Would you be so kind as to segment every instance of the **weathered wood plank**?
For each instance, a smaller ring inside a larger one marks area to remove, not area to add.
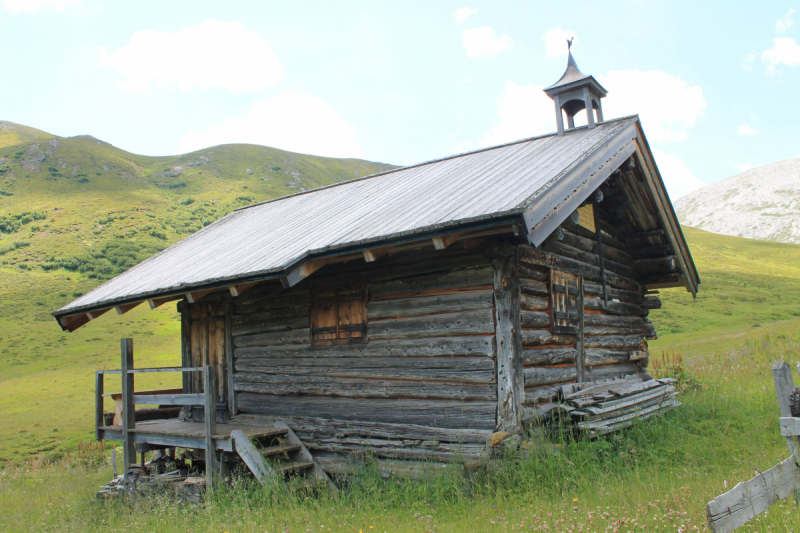
[[[233,339],[234,344],[237,348],[242,347],[267,346],[278,346],[288,344],[306,344],[310,343],[310,328],[305,328],[301,329],[291,330],[240,336],[234,336]]]
[[[252,443],[247,435],[241,430],[232,430],[231,437],[236,453],[240,456],[261,485],[273,484],[277,482],[277,477],[274,471],[258,450]]]
[[[544,242],[542,248],[552,254],[582,262],[588,265],[599,267],[600,261],[599,256],[595,253],[586,252],[563,243],[555,241]],[[608,258],[604,255],[604,268],[608,271],[627,277],[632,277],[634,274],[634,270],[631,266],[616,262]]]
[[[523,328],[538,329],[550,327],[551,317],[549,313],[524,310],[520,312],[521,327]]]
[[[582,276],[589,280],[598,282],[601,280],[599,267],[580,262],[573,259],[562,257],[521,244],[518,248],[518,257],[519,261],[533,265],[538,265]],[[606,282],[611,286],[635,292],[644,290],[642,285],[630,278],[609,272],[606,272]]]
[[[305,306],[297,308],[232,316],[231,322],[231,331],[234,336],[239,336],[281,331],[292,329],[301,329],[309,327],[309,308]]]
[[[522,343],[523,347],[530,347],[550,345],[560,345],[573,344],[575,341],[575,336],[554,334],[548,330],[522,330]]]
[[[792,417],[792,415],[789,397],[794,387],[794,382],[791,368],[784,360],[773,364],[772,371],[775,389],[781,417],[788,418]],[[787,437],[786,441],[790,453],[797,456],[800,451],[800,440],[793,438]]]
[[[522,408],[524,381],[520,354],[522,349],[521,339],[520,294],[521,282],[539,283],[527,280],[519,280],[516,257],[508,256],[493,260],[494,280],[494,290],[496,313],[497,371],[497,426],[500,431],[518,433],[522,431]],[[534,320],[526,310],[528,321]]]
[[[609,301],[607,307],[601,298],[584,298],[584,307],[586,310],[597,311],[601,311],[610,314],[628,316],[636,316],[640,317],[647,316],[648,311],[635,304],[621,302]]]
[[[494,336],[453,336],[455,337],[422,338],[395,340],[372,340],[366,344],[312,347],[307,344],[240,348],[235,351],[236,358],[247,358],[314,357],[325,358],[348,357],[397,357],[401,356],[416,357],[463,356],[493,356],[495,352]]]
[[[585,381],[591,381],[609,378],[616,378],[631,375],[641,374],[643,372],[640,367],[633,363],[624,363],[619,364],[596,366],[586,369],[585,374]]]
[[[639,335],[611,336],[602,335],[600,336],[587,336],[585,339],[585,348],[623,349],[638,350],[645,350],[643,337]]]
[[[546,270],[541,268],[535,267],[530,267],[519,265],[518,267],[519,277],[523,279],[535,280],[536,281],[546,282],[549,280],[549,276]]]
[[[643,328],[644,321],[642,318],[634,316],[627,316],[611,315],[596,313],[585,313],[584,322],[586,326],[601,327],[615,327],[622,328],[639,329]]]
[[[573,364],[566,366],[534,367],[524,368],[525,384],[526,388],[566,382],[575,380],[577,377],[577,369]]]
[[[537,366],[552,365],[571,364],[576,361],[578,353],[577,349],[570,347],[550,347],[546,348],[523,349],[522,354],[522,362],[523,366]]]
[[[520,289],[523,294],[542,297],[549,297],[550,293],[548,284],[543,282],[527,279],[520,279]]]
[[[310,375],[299,376],[295,375],[282,375],[255,373],[237,373],[234,377],[234,386],[236,391],[278,395],[297,395],[336,396],[356,398],[429,398],[459,400],[480,400],[491,401],[496,400],[496,387],[492,384],[463,384],[401,380],[368,379]]]
[[[411,296],[428,290],[476,287],[492,288],[492,270],[490,266],[445,272],[439,272],[430,274],[370,283],[369,289],[373,299],[384,299],[394,294]]]
[[[325,482],[329,490],[335,493],[339,491],[332,481],[310,453],[303,442],[300,440],[291,427],[281,420],[274,424],[277,429],[285,429],[287,432],[286,439],[289,444],[299,447],[298,454],[302,460],[313,463],[312,474],[319,480]]]
[[[768,509],[774,503],[800,490],[800,472],[793,456],[786,459],[774,467],[757,475],[751,480],[739,483],[729,491],[708,502],[706,512],[710,529],[716,533],[728,533],[740,527]]]
[[[409,440],[425,440],[458,443],[486,443],[491,437],[493,430],[484,430],[465,428],[455,428],[433,427],[415,424],[401,423],[397,424],[320,418],[301,416],[302,417],[283,418],[294,430],[301,437],[309,436],[309,442],[313,438],[363,438]],[[270,425],[277,419],[273,416],[257,415],[241,415],[236,418],[236,422],[253,425]]]
[[[376,321],[369,321],[367,328],[367,335],[370,340],[380,340],[469,335],[488,334],[494,333],[494,318],[492,309],[480,309],[482,310],[464,312]]]
[[[631,352],[627,351],[622,351],[598,349],[587,349],[585,350],[586,360],[586,367],[592,367],[602,365],[624,363],[628,362],[630,359]]]
[[[491,308],[493,304],[493,296],[491,291],[478,291],[480,292],[460,293],[410,298],[370,301],[367,307],[367,315],[370,320],[403,317],[408,317],[479,310]]]
[[[621,327],[599,326],[589,326],[584,328],[584,334],[589,336],[612,335],[644,335],[644,328],[627,328]]]
[[[549,302],[547,299],[521,294],[520,296],[521,308],[525,310],[532,311],[545,311],[549,309]]]
[[[524,406],[530,406],[546,402],[550,402],[556,400],[558,396],[559,389],[551,386],[540,386],[542,387],[528,388],[525,389],[525,393]]]
[[[293,417],[314,414],[318,417],[366,422],[403,423],[413,419],[417,424],[437,427],[491,429],[495,428],[496,402],[468,402],[441,400],[395,399],[357,399],[322,397],[282,397],[251,393],[240,393],[238,399],[240,411],[244,413],[256,413],[267,414],[279,417]]]
[[[586,252],[597,253],[598,248],[596,239],[584,237],[565,229],[563,233],[563,243]],[[629,265],[633,264],[633,259],[630,254],[610,244],[607,239],[603,239],[603,257],[622,264]]]
[[[624,290],[611,287],[607,287],[607,295],[609,299],[615,299],[626,303],[641,304],[644,298],[644,293]],[[587,295],[594,296],[599,298],[603,296],[603,292],[602,285],[589,282],[583,282],[584,293]]]
[[[494,360],[483,357],[427,357],[413,358],[405,357],[393,358],[389,357],[377,358],[314,358],[238,359],[235,364],[236,372],[250,372],[270,374],[313,375],[323,376],[379,378],[390,379],[402,379],[475,383],[495,383],[494,374]]]

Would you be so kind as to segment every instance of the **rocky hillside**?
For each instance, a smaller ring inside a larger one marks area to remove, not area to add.
[[[725,235],[790,243],[800,243],[800,157],[758,167],[711,185],[677,200],[674,205],[682,224]]]

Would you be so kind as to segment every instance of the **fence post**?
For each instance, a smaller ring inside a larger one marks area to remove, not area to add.
[[[205,433],[205,452],[206,474],[206,486],[207,490],[213,490],[214,479],[218,472],[218,463],[213,435],[216,434],[217,372],[216,366],[208,365],[204,367],[204,411]]]
[[[127,372],[134,368],[133,338],[122,338],[121,343],[122,412],[123,454],[123,473],[126,483],[129,477],[129,470],[131,466],[136,460],[136,453],[134,441],[134,434],[131,430],[135,429],[135,407],[133,399],[134,391],[134,374]]]
[[[96,397],[95,424],[96,428],[95,435],[97,441],[102,441],[104,436],[103,432],[100,428],[105,425],[103,413],[104,411],[104,400],[103,396],[104,392],[104,375],[103,371],[96,371]]]

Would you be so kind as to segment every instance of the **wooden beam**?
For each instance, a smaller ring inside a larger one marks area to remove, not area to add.
[[[296,285],[301,281],[309,276],[327,264],[331,260],[328,258],[319,258],[306,261],[294,267],[283,277],[281,279],[284,288],[290,288]]]
[[[232,285],[228,287],[232,297],[236,297],[240,296],[253,287],[261,282],[258,281],[254,281],[252,282],[247,282],[239,284]]]
[[[794,388],[794,383],[791,368],[784,360],[773,364],[772,371],[775,389],[780,411],[781,418],[792,418],[789,396]],[[786,440],[788,448],[791,454],[795,456],[799,453],[798,446],[800,442],[797,438],[786,436]]]
[[[656,237],[664,235],[664,229],[658,229],[654,230],[622,235],[618,239],[625,241],[629,240],[642,239]]]
[[[217,366],[207,365],[204,371],[204,413],[205,433],[204,437],[205,447],[206,490],[213,490],[215,482],[219,472],[219,468],[213,436],[217,433],[216,416]]]
[[[522,433],[522,424],[524,389],[524,375],[522,365],[522,348],[520,306],[520,282],[518,273],[517,258],[513,256],[493,260],[494,287],[496,307],[497,371],[497,430],[512,433]]]
[[[123,338],[121,341],[121,367],[122,373],[121,377],[122,403],[122,427],[123,449],[123,474],[128,481],[129,472],[131,465],[136,461],[136,452],[133,438],[135,426],[135,408],[133,400],[134,390],[134,375],[128,371],[134,368],[133,338]]]
[[[122,315],[126,313],[136,307],[143,302],[140,301],[139,302],[135,302],[133,303],[116,306],[115,309],[118,315]]]
[[[92,317],[86,313],[80,313],[80,314],[59,318],[59,322],[64,330],[72,332],[78,329],[78,328],[92,320]]]
[[[207,290],[191,292],[186,294],[187,301],[190,303],[195,303],[207,295],[215,291],[217,289],[211,289]]]
[[[184,295],[176,295],[151,299],[147,301],[151,309],[155,309],[166,303],[173,301],[184,299]]]
[[[453,233],[439,236],[431,238],[433,242],[435,250],[443,250],[461,238],[463,234],[459,232],[460,233]]]
[[[111,309],[112,308],[107,308],[98,310],[94,311],[88,312],[86,314],[89,319],[89,320],[93,320],[97,318],[105,313]]]
[[[384,247],[380,248],[375,248],[362,251],[365,262],[373,262],[387,254],[391,251],[393,247]]]

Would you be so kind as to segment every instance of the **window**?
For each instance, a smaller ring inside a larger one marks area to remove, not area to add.
[[[555,270],[551,270],[551,302],[553,333],[570,334],[578,334],[582,309],[581,300],[581,277]]]
[[[316,346],[362,343],[366,341],[366,283],[357,283],[336,285],[322,284],[312,287],[310,316],[312,344]]]

